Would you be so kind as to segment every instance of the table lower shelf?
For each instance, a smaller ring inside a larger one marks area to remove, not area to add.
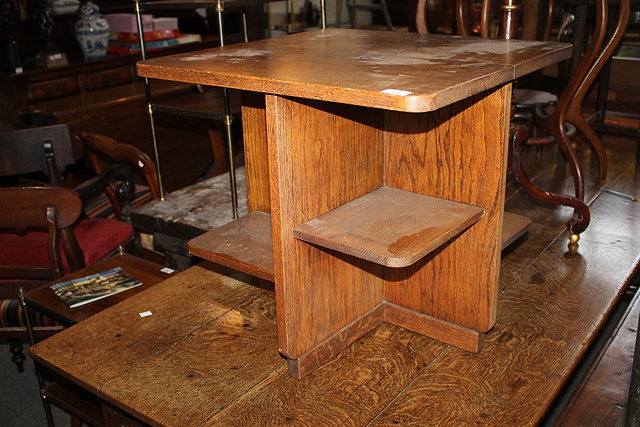
[[[47,399],[52,403],[77,417],[90,425],[97,426],[105,426],[104,416],[102,412],[101,404],[99,399],[76,386],[65,381],[64,385],[59,382],[53,382],[45,388],[45,394]]]
[[[255,211],[223,226],[192,239],[188,244],[189,252],[194,255],[219,264],[224,265],[269,281],[274,281],[273,257],[271,227],[271,215],[265,212]],[[523,216],[505,212],[502,239],[502,250],[525,234],[530,224],[530,220]]]
[[[202,258],[255,276],[270,281],[274,281],[274,269],[271,227],[271,215],[265,212],[255,211],[241,217],[214,230],[203,234],[189,241],[188,249],[191,254]]]

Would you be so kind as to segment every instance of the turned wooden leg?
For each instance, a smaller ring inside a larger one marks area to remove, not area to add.
[[[220,131],[221,127],[217,127],[224,125],[220,122],[216,122],[214,126],[209,126],[208,132],[211,144],[213,160],[213,173],[215,177],[228,171],[229,166],[224,145],[224,138]]]
[[[522,128],[515,128],[510,133],[512,147],[511,160],[511,170],[518,181],[532,197],[549,204],[567,206],[574,208],[574,214],[566,225],[571,233],[570,240],[575,243],[579,240],[578,235],[586,229],[590,221],[590,212],[588,206],[582,201],[574,197],[548,192],[541,189],[531,182],[523,169],[521,157],[520,153],[522,142],[526,137],[526,130]]]
[[[599,182],[603,182],[606,178],[608,166],[608,160],[606,152],[601,140],[591,126],[581,117],[576,120],[573,123],[585,136],[596,153],[599,164]]]
[[[11,361],[17,365],[18,371],[20,373],[24,372],[24,364],[25,356],[23,352],[23,347],[20,341],[11,339],[12,340],[8,340],[9,344],[9,349],[12,354]]]

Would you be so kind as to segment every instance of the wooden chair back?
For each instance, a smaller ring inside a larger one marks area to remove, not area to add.
[[[584,52],[561,93],[548,120],[547,126],[551,142],[558,142],[570,164],[577,164],[577,158],[570,146],[571,142],[565,130],[568,122],[582,133],[598,156],[600,181],[604,181],[607,175],[608,163],[606,151],[599,137],[584,116],[583,111],[584,102],[587,95],[602,69],[613,54],[625,31],[630,15],[630,0],[621,0],[617,1],[618,11],[617,20],[614,25],[610,25],[610,2],[606,0],[595,0],[595,21],[589,44]],[[572,171],[574,176],[576,198],[583,200],[585,190],[584,180],[580,167],[574,167]],[[575,34],[574,37],[585,37],[580,34]],[[610,34],[608,28],[614,28]]]
[[[129,144],[119,142],[109,137],[103,135],[90,133],[82,133],[81,138],[86,150],[86,154],[95,172],[100,175],[104,170],[104,165],[100,160],[106,158],[111,161],[128,163],[127,164],[142,172],[153,199],[158,199],[160,196],[157,169],[155,164],[150,157],[139,149]]]
[[[0,132],[0,177],[11,177],[38,172],[42,172],[48,176],[48,182],[51,186],[65,188],[61,172],[66,166],[75,163],[82,149],[73,145],[67,126],[63,124],[53,125]],[[83,254],[71,227],[65,226],[57,228],[55,236],[64,247],[64,255],[70,271],[75,271],[85,266]],[[42,273],[44,279],[57,278],[61,268],[50,273]],[[48,229],[48,224],[32,225],[29,226]],[[79,199],[81,197],[73,190],[67,188]],[[82,212],[81,207],[76,220]],[[16,188],[22,187],[14,184]],[[34,201],[35,206],[40,206]],[[27,195],[22,198],[27,199]]]
[[[58,125],[46,126],[0,132],[0,177],[11,177],[38,172],[44,172],[50,184],[62,186],[62,170],[67,166],[74,163],[80,154],[72,143],[67,125],[59,124]]]
[[[64,273],[61,254],[64,254],[67,263],[78,268],[84,267],[84,259],[83,254],[77,243],[73,232],[68,232],[81,215],[82,209],[82,203],[78,193],[71,189],[60,187],[6,187],[0,189],[0,229],[22,233],[34,229],[46,229],[48,232],[47,249],[49,257],[49,266],[0,265],[0,277],[16,279],[51,280],[62,277]]]

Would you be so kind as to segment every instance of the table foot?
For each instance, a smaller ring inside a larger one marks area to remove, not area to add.
[[[476,353],[480,351],[483,345],[484,333],[480,332],[446,321],[391,303],[385,303],[384,316],[384,321],[389,323],[435,339],[465,350]]]
[[[384,312],[384,303],[378,305],[347,325],[317,346],[295,359],[288,359],[288,372],[293,378],[301,379],[334,357],[344,349],[383,322]]]

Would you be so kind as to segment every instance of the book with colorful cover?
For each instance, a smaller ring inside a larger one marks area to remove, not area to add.
[[[181,34],[179,30],[175,29],[168,29],[164,30],[144,31],[144,38],[145,42],[149,42],[153,41],[170,39],[179,37]],[[110,32],[110,41],[117,41],[130,43],[137,44],[139,41],[139,34],[136,32]]]
[[[176,38],[172,38],[170,39],[158,40],[145,43],[145,49],[151,49],[161,47],[166,47],[175,45],[179,44]],[[138,42],[132,42],[134,43],[120,41],[110,40],[109,46],[119,46],[129,48],[129,49],[140,50],[141,46]]]
[[[142,285],[142,282],[127,273],[120,266],[112,269],[95,274],[50,285],[55,294],[63,300],[71,309],[127,290],[137,286]]]
[[[145,43],[145,47],[146,51],[152,51],[182,44],[197,42],[202,41],[200,34],[182,34],[176,38],[154,41]],[[115,40],[110,40],[108,47],[108,52],[116,54],[133,54],[141,52],[140,44],[136,43],[137,42],[132,43]]]

